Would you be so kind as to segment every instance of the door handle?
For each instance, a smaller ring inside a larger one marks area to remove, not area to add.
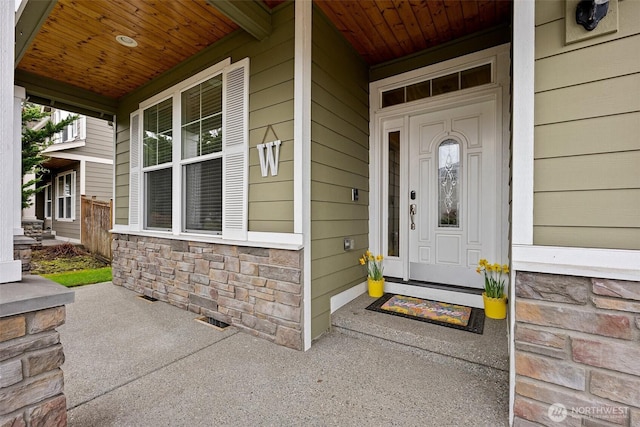
[[[417,212],[417,208],[416,204],[410,204],[410,210],[409,208],[410,218],[410,226],[411,230],[415,230],[416,226],[415,225],[415,218],[414,218]]]

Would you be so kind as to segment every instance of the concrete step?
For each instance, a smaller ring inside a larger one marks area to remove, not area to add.
[[[478,334],[396,316],[366,310],[364,308],[376,300],[370,297],[365,293],[344,306],[332,314],[332,323],[333,329],[347,335],[403,349],[433,358],[444,357],[456,359],[468,368],[485,371],[508,377],[509,362],[508,351],[507,322],[502,320],[485,319],[483,334]]]

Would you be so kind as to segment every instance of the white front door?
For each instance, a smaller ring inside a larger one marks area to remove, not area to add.
[[[496,138],[496,101],[484,101],[462,106],[451,107],[434,112],[410,116],[408,140],[409,160],[408,192],[405,197],[408,208],[408,278],[412,280],[477,288],[483,288],[483,279],[475,270],[480,259],[485,257],[491,261],[498,258],[498,244],[502,208],[498,204],[500,199],[500,158]]]

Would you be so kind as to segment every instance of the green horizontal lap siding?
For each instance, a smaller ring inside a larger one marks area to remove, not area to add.
[[[359,256],[368,246],[368,205],[369,155],[368,148],[369,126],[368,85],[368,68],[319,10],[314,6],[312,43],[311,172],[311,294],[312,338],[316,338],[330,328],[330,298],[335,295],[365,280],[364,270],[358,263]],[[355,238],[356,250],[345,252],[343,247],[344,237]],[[351,200],[352,187],[359,189],[359,201],[355,202]]]
[[[115,224],[127,224],[128,219],[129,141],[129,114],[137,108],[140,102],[229,57],[235,62],[246,57],[250,57],[249,100],[249,199],[248,214],[250,231],[271,232],[293,232],[293,152],[294,24],[294,8],[292,3],[277,9],[272,18],[273,32],[268,38],[260,42],[243,32],[239,31],[211,46],[122,100],[118,111],[115,177],[116,183]],[[277,176],[262,177],[256,145],[262,143],[269,125],[274,129],[266,134],[266,142],[281,139],[279,170]]]
[[[114,168],[115,170],[114,219],[114,223],[118,225],[128,225],[129,191],[129,146],[130,142],[129,127],[130,118],[128,113],[121,112],[117,115],[116,138],[116,152]]]
[[[565,45],[565,1],[536,1],[534,201],[534,243],[540,245],[586,247],[640,250],[640,137],[640,55],[634,54],[640,46],[640,1],[619,1],[619,26],[617,32]]]

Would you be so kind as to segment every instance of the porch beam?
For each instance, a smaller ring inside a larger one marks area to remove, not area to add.
[[[14,67],[17,67],[19,63],[57,2],[57,0],[24,0],[20,8],[16,13],[15,40]]]
[[[255,1],[239,0],[207,0],[207,2],[213,6],[238,25],[244,30],[258,40],[262,40],[269,36],[272,30],[271,19],[271,14],[259,3]]]
[[[112,120],[116,112],[118,103],[117,100],[100,95],[90,91],[45,77],[40,76],[20,70],[15,70],[15,84],[23,87],[26,89],[28,101],[89,116],[108,120]]]

